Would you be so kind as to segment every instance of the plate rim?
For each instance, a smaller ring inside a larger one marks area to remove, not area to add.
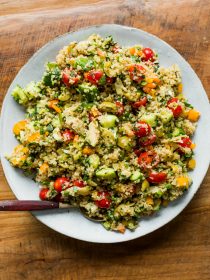
[[[3,117],[5,113],[6,101],[9,95],[9,91],[14,87],[13,83],[16,78],[35,57],[39,55],[39,53],[53,43],[61,38],[71,35],[71,34],[88,30],[91,28],[109,28],[113,26],[122,30],[139,32],[143,34],[148,35],[156,40],[160,40],[162,45],[163,44],[174,51],[187,65],[196,77],[199,83],[199,87],[202,88],[203,92],[205,93],[205,97],[209,104],[209,100],[206,92],[200,79],[192,67],[189,62],[187,62],[183,56],[173,47],[162,39],[155,35],[151,33],[138,28],[133,27],[125,25],[104,23],[104,24],[90,25],[82,28],[76,29],[76,28],[71,31],[59,35],[55,37],[51,40],[46,43],[35,52],[25,63],[19,70],[10,84],[9,88],[8,88],[3,100],[2,105],[0,121],[0,132],[3,132]],[[203,169],[203,177],[198,185],[196,189],[191,195],[189,199],[176,213],[173,218],[165,219],[159,226],[154,229],[150,230],[150,231],[139,236],[130,237],[130,236],[122,240],[106,241],[93,240],[77,237],[76,234],[71,236],[63,232],[59,231],[52,226],[45,223],[40,218],[36,216],[36,212],[30,211],[31,214],[41,223],[57,232],[66,236],[87,242],[98,243],[104,244],[118,243],[130,241],[144,236],[149,234],[161,228],[177,217],[189,204],[192,200],[199,189],[205,177],[209,167],[210,159],[210,154],[209,156],[208,165],[207,163],[204,171]],[[11,186],[13,183],[11,182],[6,170],[6,167],[2,158],[4,158],[3,149],[3,141],[0,141],[0,157],[2,166],[6,180],[12,192],[17,199],[17,195],[18,196]],[[208,112],[210,118],[210,109]]]

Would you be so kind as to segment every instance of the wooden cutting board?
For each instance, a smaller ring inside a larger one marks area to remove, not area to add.
[[[132,279],[153,280],[158,279],[165,280],[178,279],[185,280],[210,279],[210,173],[209,171],[200,189],[191,203],[176,219],[161,229],[145,237],[127,243],[108,245],[87,243],[68,238],[52,231],[40,223],[28,213],[0,213],[0,280],[23,279],[37,280],[48,279],[97,280]],[[0,105],[11,82],[21,67],[25,64],[32,54],[47,42],[56,36],[85,26],[104,23],[117,23],[136,27],[152,33],[169,43],[180,52],[193,67],[203,83],[209,97],[210,97],[210,0],[181,0],[172,1],[168,0],[130,1],[86,1],[50,0],[46,1],[14,0],[0,0]],[[13,199],[14,197],[6,181],[1,168],[0,179],[0,199]]]

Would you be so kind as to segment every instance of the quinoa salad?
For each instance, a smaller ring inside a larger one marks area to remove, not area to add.
[[[98,218],[106,229],[124,233],[126,229],[135,230],[141,217],[153,214],[172,201],[183,195],[193,182],[187,172],[195,168],[194,150],[195,144],[192,140],[200,114],[186,99],[182,91],[182,80],[178,65],[172,65],[168,68],[160,67],[158,60],[158,54],[153,50],[140,44],[135,46],[123,47],[116,43],[111,36],[103,38],[93,33],[86,41],[72,42],[60,50],[54,62],[48,62],[45,71],[41,80],[37,82],[32,81],[24,88],[18,85],[14,89],[12,93],[14,98],[26,111],[25,119],[17,122],[13,128],[13,132],[19,143],[7,158],[13,167],[22,169],[26,175],[32,177],[40,186],[39,196],[41,200],[48,200],[66,203],[81,207],[89,218]]]

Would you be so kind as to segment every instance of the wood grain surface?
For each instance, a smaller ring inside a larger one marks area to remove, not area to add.
[[[136,279],[162,280],[177,279],[185,280],[210,279],[210,171],[206,177],[195,197],[187,208],[174,220],[164,227],[145,237],[129,242],[111,245],[86,243],[63,236],[49,229],[40,223],[28,213],[0,213],[0,280],[17,280],[28,279],[32,280],[51,279],[93,280]],[[168,0],[130,1],[92,1],[48,0],[44,1],[22,0],[1,0],[0,6],[0,105],[10,84],[21,67],[25,64],[32,54],[47,42],[60,34],[93,24],[110,23],[122,24],[136,27],[152,33],[169,43],[181,53],[192,66],[202,81],[210,98],[210,0],[188,0],[172,1]],[[1,168],[0,175],[0,199],[13,199],[14,197],[6,181]]]

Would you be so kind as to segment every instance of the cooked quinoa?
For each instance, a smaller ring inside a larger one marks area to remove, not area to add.
[[[25,107],[26,113],[25,119],[18,122],[14,125],[13,132],[20,144],[16,147],[11,155],[7,157],[12,165],[23,170],[27,176],[32,176],[40,185],[40,199],[57,201],[69,203],[82,207],[89,217],[104,219],[103,225],[106,229],[124,232],[126,228],[133,230],[138,226],[139,217],[150,215],[157,211],[163,206],[183,195],[193,182],[187,172],[195,168],[194,151],[195,145],[190,138],[194,134],[199,114],[186,99],[182,92],[182,84],[180,71],[177,65],[165,68],[159,66],[157,53],[149,48],[138,45],[130,47],[120,47],[111,36],[103,38],[98,35],[92,34],[87,40],[79,42],[72,42],[61,50],[58,54],[55,62],[49,62],[41,81],[31,83],[24,88],[16,86],[12,94],[15,100],[21,105]]]

